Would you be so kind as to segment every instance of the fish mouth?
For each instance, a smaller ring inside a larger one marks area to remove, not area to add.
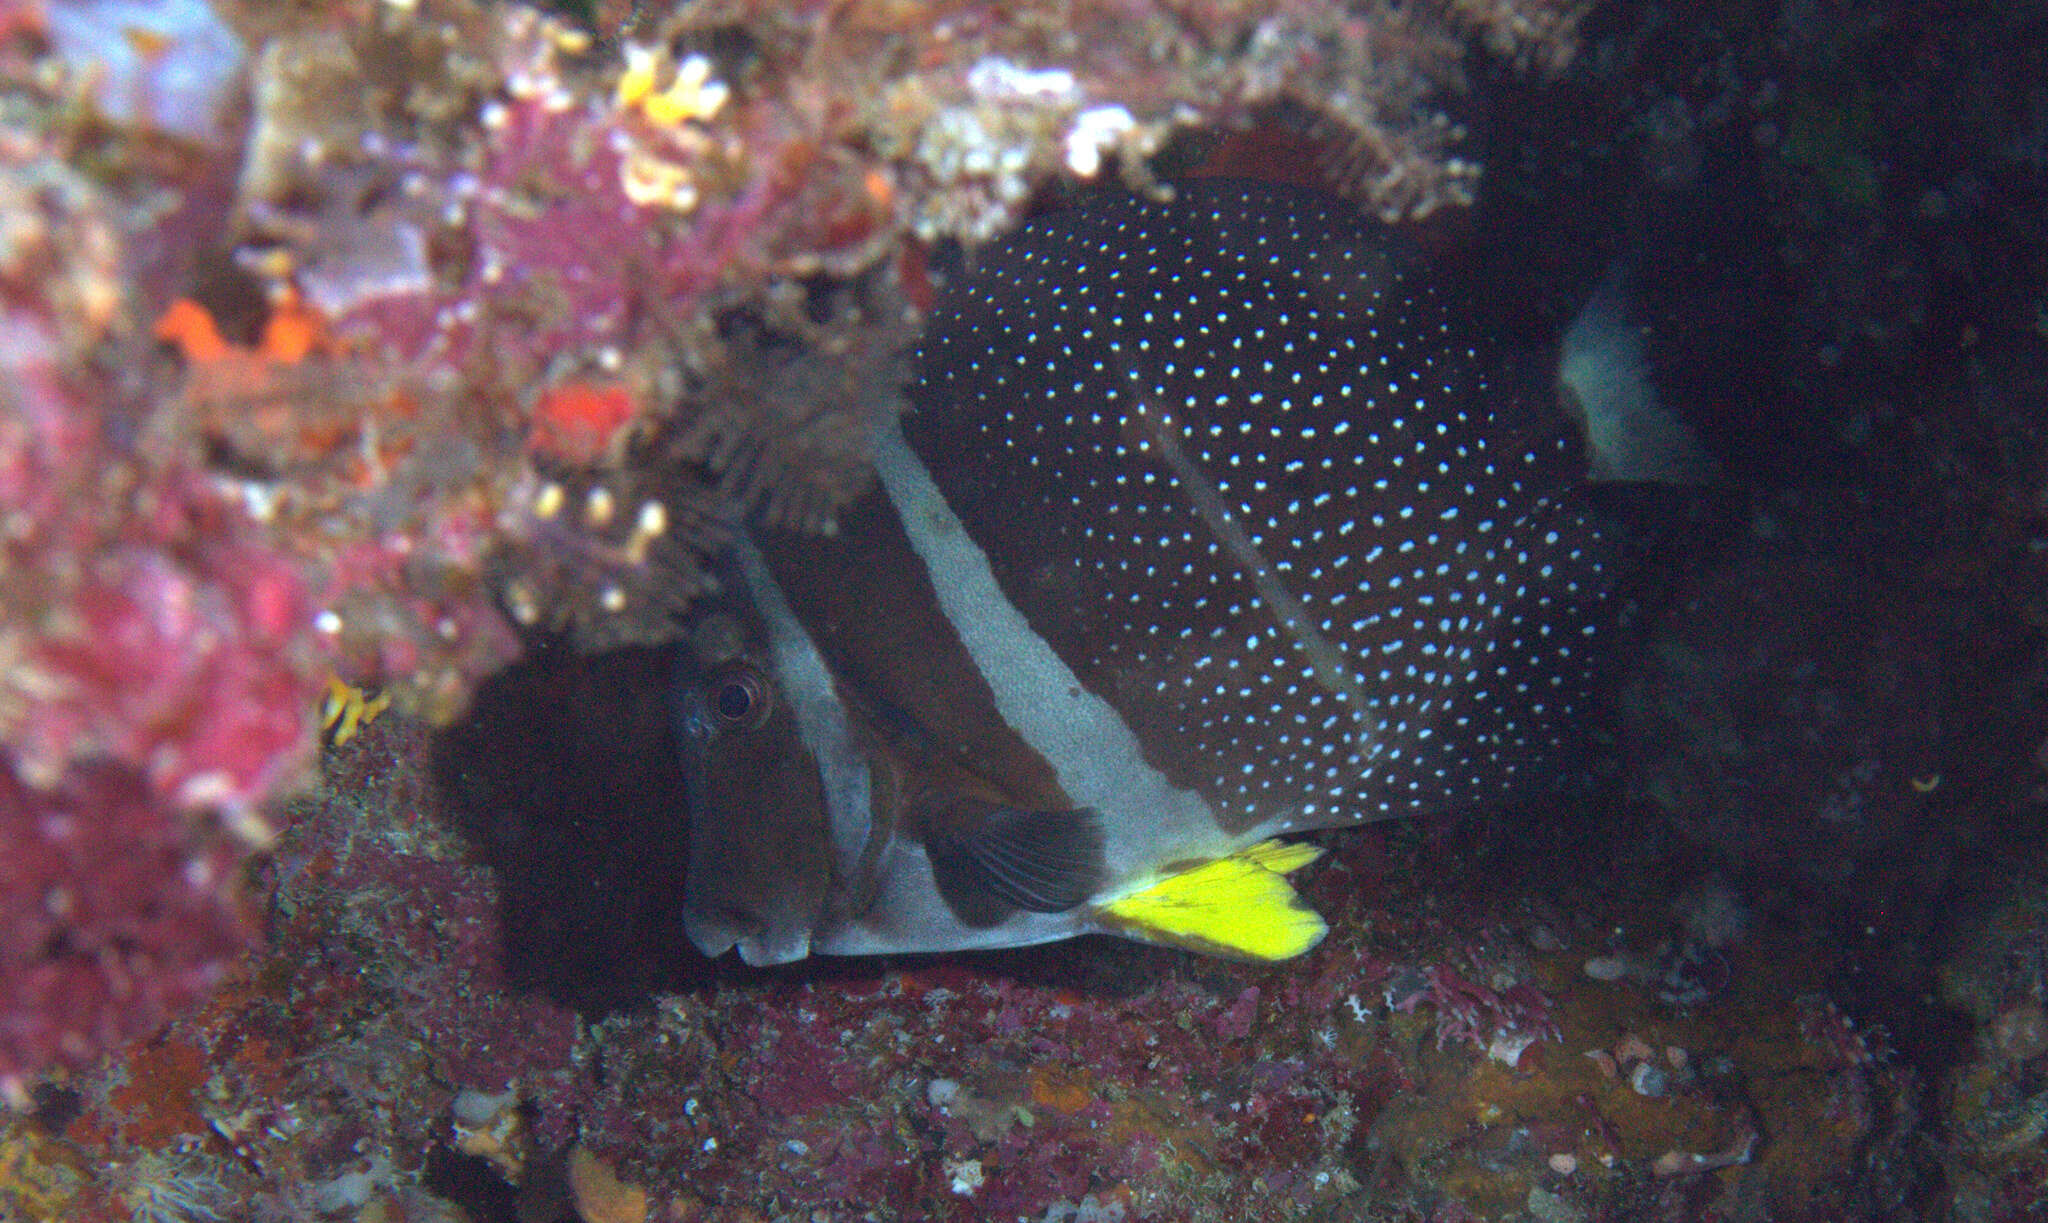
[[[796,927],[775,928],[756,921],[737,921],[699,913],[685,916],[685,927],[688,938],[705,957],[715,959],[736,948],[742,962],[751,967],[771,967],[804,960],[811,954],[811,935],[808,930]]]
[[[690,913],[685,916],[685,930],[690,941],[706,958],[716,959],[734,948],[746,932],[726,922],[700,914]]]
[[[743,962],[752,967],[770,967],[797,962],[807,958],[811,951],[811,937],[808,931],[791,930],[760,935],[739,939],[736,945]]]

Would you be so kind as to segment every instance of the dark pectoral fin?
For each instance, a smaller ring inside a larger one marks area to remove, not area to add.
[[[940,892],[959,917],[972,926],[994,925],[1016,909],[1047,913],[1063,912],[1084,903],[1098,890],[1104,880],[1104,836],[1096,813],[1091,809],[1026,811],[973,799],[948,799],[949,813],[928,836],[925,845]]]

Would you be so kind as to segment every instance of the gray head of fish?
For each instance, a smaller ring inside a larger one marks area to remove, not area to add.
[[[677,659],[673,685],[674,723],[685,776],[690,855],[684,887],[687,936],[707,956],[716,957],[736,947],[745,963],[761,967],[804,959],[833,889],[832,839],[821,777],[789,707],[762,663],[767,651],[756,616],[729,604],[701,611]]]
[[[1088,927],[1081,907],[1103,882],[1103,838],[1092,811],[1063,807],[1028,766],[999,770],[1001,785],[980,778],[920,723],[834,668],[755,546],[744,540],[734,552],[726,592],[699,609],[674,675],[673,702],[683,767],[691,855],[685,883],[685,925],[692,942],[710,958],[735,948],[750,966],[785,964],[816,953],[857,955],[1007,947],[1071,936]],[[892,663],[918,680],[930,678],[935,663],[916,636]],[[828,615],[827,635],[873,627],[859,600],[845,615]],[[892,587],[903,576],[885,564],[875,574]]]

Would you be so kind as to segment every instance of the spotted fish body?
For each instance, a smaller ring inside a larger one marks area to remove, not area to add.
[[[1567,430],[1530,431],[1491,409],[1480,362],[1429,285],[1343,204],[1268,185],[1194,183],[1167,200],[1108,196],[1040,220],[986,252],[939,305],[909,413],[876,438],[877,490],[851,509],[832,540],[765,539],[742,546],[724,605],[707,608],[678,681],[679,726],[693,785],[690,934],[709,955],[737,944],[746,960],[1020,945],[1102,929],[1247,955],[1231,913],[1192,931],[1161,930],[1125,901],[1282,834],[1498,801],[1535,773],[1564,737],[1584,688],[1609,585],[1609,547],[1573,492],[1588,462]],[[1282,887],[1280,923],[1304,930],[1293,950],[1322,930]]]

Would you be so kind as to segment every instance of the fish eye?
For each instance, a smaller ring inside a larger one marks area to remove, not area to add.
[[[732,667],[713,679],[707,690],[710,709],[721,725],[733,728],[753,729],[766,722],[772,703],[772,695],[762,676],[752,667]]]
[[[743,680],[735,679],[725,683],[718,692],[717,709],[720,716],[729,721],[743,720],[751,711],[755,697],[752,686]]]

